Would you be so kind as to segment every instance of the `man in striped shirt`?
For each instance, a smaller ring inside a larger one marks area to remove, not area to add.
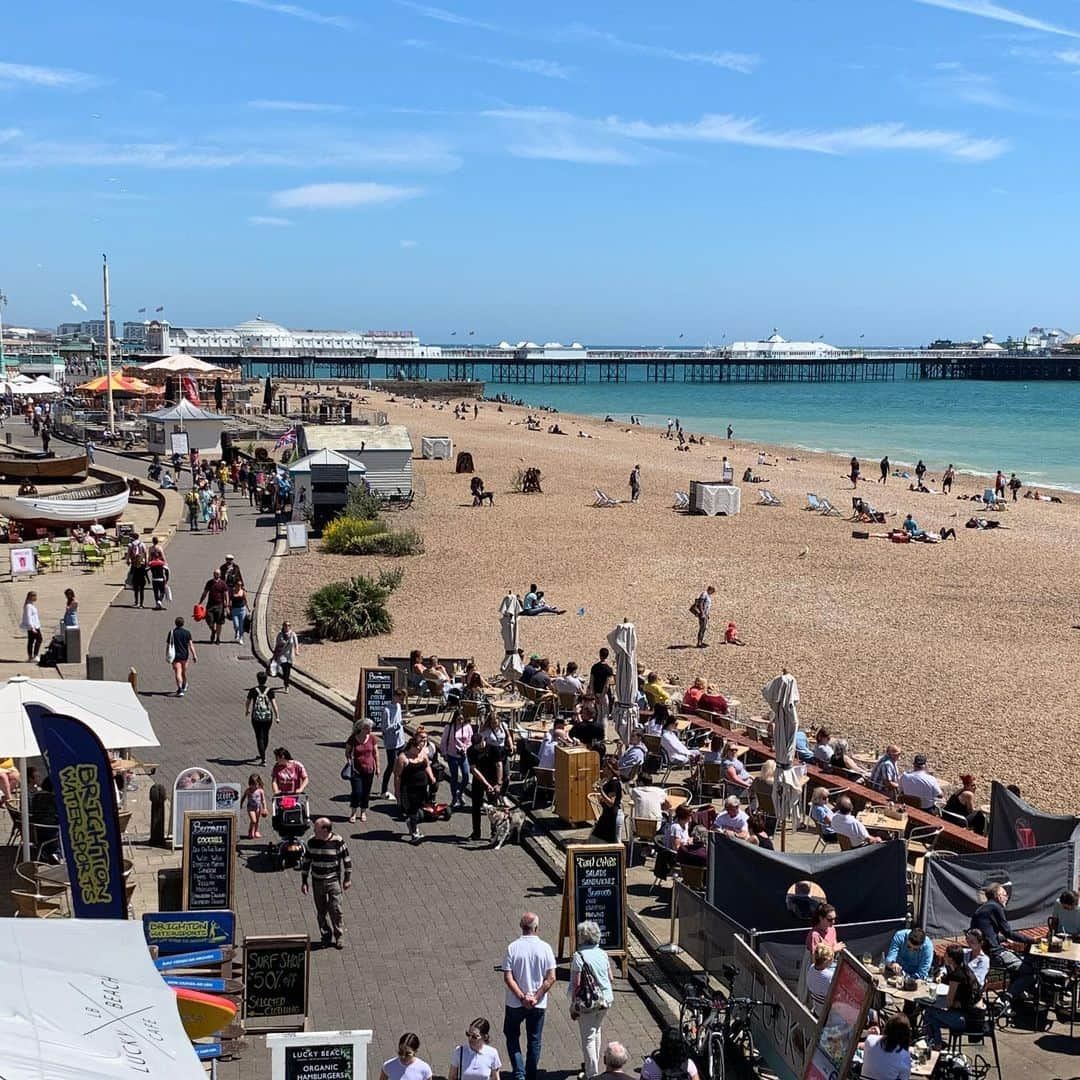
[[[302,876],[302,893],[307,896],[310,878],[323,946],[333,943],[335,948],[343,949],[342,937],[344,932],[341,907],[342,893],[351,887],[351,860],[344,838],[332,832],[331,823],[326,817],[319,817],[314,824],[315,836],[307,845],[301,868]]]

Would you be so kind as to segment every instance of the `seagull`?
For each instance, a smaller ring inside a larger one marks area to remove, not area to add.
[[[84,302],[80,299],[78,295],[71,293],[71,305],[82,310],[87,313],[88,309]]]

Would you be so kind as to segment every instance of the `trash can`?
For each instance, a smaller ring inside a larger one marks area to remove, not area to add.
[[[64,626],[63,630],[64,634],[65,658],[65,663],[78,663],[82,661],[81,644],[81,628],[77,625],[74,626]]]

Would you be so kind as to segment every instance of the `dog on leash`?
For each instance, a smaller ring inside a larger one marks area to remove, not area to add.
[[[517,807],[510,807],[503,805],[489,805],[486,810],[490,825],[491,837],[491,847],[495,849],[501,848],[513,834],[516,843],[521,844],[522,831],[526,821],[526,814]]]

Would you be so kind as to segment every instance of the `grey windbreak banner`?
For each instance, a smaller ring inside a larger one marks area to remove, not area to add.
[[[1011,851],[998,851],[949,857],[930,854],[925,859],[923,898],[921,924],[931,938],[958,935],[970,926],[972,914],[984,899],[983,891],[991,882],[1007,883],[1011,895],[1006,914],[1015,929],[1044,924],[1061,892],[1073,883],[1075,870],[1075,845],[1067,843]]]
[[[1012,850],[1058,844],[1080,839],[1080,817],[1073,815],[1054,815],[1038,809],[994,780],[992,784],[989,849],[993,851]]]
[[[847,852],[811,855],[769,851],[745,842],[713,834],[709,853],[708,900],[736,923],[755,930],[784,930],[808,925],[787,910],[787,891],[796,881],[814,881],[837,908],[840,923],[874,922],[906,915],[906,853],[903,841],[895,840]]]

